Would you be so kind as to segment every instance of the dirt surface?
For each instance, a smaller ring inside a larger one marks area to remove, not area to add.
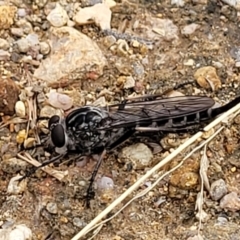
[[[97,176],[97,181],[105,175],[114,181],[114,189],[100,189],[97,183],[95,187],[95,197],[91,202],[91,206],[88,210],[85,205],[84,196],[96,161],[94,157],[90,158],[83,167],[79,161],[72,161],[50,167],[60,171],[65,176],[61,181],[40,170],[22,182],[19,189],[9,190],[10,180],[18,174],[23,175],[31,166],[16,155],[21,151],[25,136],[22,130],[27,129],[27,121],[29,117],[30,102],[34,99],[33,95],[23,96],[27,88],[37,84],[40,90],[30,90],[38,94],[36,116],[49,117],[55,112],[57,108],[46,108],[49,104],[46,96],[53,89],[71,97],[74,106],[91,104],[100,98],[107,104],[118,103],[121,99],[131,96],[163,92],[189,80],[193,80],[194,84],[189,84],[177,90],[177,94],[210,96],[220,104],[225,104],[239,94],[239,64],[240,60],[239,49],[239,12],[234,8],[219,0],[199,1],[186,1],[184,6],[173,5],[168,1],[117,1],[117,5],[111,8],[112,16],[111,25],[112,31],[104,32],[93,23],[86,25],[72,27],[86,35],[97,44],[106,60],[102,74],[99,66],[74,71],[59,79],[46,83],[43,79],[35,78],[34,73],[43,61],[50,58],[49,52],[41,50],[39,60],[39,50],[29,49],[25,52],[19,50],[23,45],[16,47],[16,41],[27,36],[26,32],[21,35],[16,29],[21,29],[20,19],[24,19],[31,25],[32,31],[38,35],[41,42],[48,43],[50,25],[46,18],[55,5],[49,1],[24,1],[18,0],[16,6],[16,13],[13,21],[5,22],[5,28],[1,27],[0,37],[12,43],[4,51],[8,52],[7,59],[1,58],[1,77],[10,76],[19,86],[22,93],[20,99],[25,104],[27,111],[21,122],[13,121],[5,126],[9,119],[17,119],[16,115],[9,117],[3,114],[0,135],[1,156],[0,161],[0,230],[13,231],[18,225],[23,224],[32,232],[32,239],[44,239],[69,240],[152,167],[198,130],[180,135],[170,134],[160,140],[164,148],[162,152],[155,154],[148,167],[141,169],[134,169],[131,159],[124,161],[121,154],[122,149],[141,141],[132,139],[113,152],[107,153]],[[150,192],[134,201],[110,221],[105,224],[94,239],[126,240],[131,239],[206,239],[210,240],[221,239],[240,240],[239,198],[222,201],[225,195],[234,192],[240,197],[239,130],[239,116],[226,124],[224,128],[208,145],[205,153],[210,164],[206,174],[212,190],[204,188],[202,209],[204,213],[200,229],[198,211],[195,207],[198,193],[201,189],[201,179],[199,173],[200,161],[204,152],[202,148],[192,155],[181,168],[164,178]],[[194,146],[189,148],[151,177],[137,190],[113,210],[108,216],[112,216],[132,197],[151,184],[163,173],[177,165]],[[42,139],[46,128],[40,124],[41,120],[37,120],[35,124],[29,126],[29,137],[35,138],[36,131]],[[49,159],[51,155],[40,148],[27,151],[40,162]],[[207,81],[195,75],[197,70],[205,66],[212,67]],[[69,19],[73,13],[69,10],[74,1],[60,1],[64,9],[68,9]],[[79,3],[81,7],[91,6],[90,0]],[[212,187],[213,182],[223,179],[220,186]],[[25,9],[27,14],[20,18],[19,9]],[[0,239],[15,239],[8,237],[4,237],[2,232]],[[54,62],[48,65],[49,69],[55,67]],[[84,239],[89,239],[93,234],[89,233]],[[221,197],[215,197],[214,192],[220,193]],[[47,109],[49,113],[43,114],[42,109]],[[214,131],[221,127],[217,126]]]

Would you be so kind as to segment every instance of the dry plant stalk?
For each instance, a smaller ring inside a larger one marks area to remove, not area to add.
[[[4,123],[2,121],[0,124],[0,129],[1,129],[11,124],[25,123],[28,121],[25,119],[23,119],[19,117],[13,117],[15,118],[11,119]]]
[[[198,211],[196,215],[199,219],[198,231],[198,235],[200,235],[201,225],[202,227],[202,221],[204,220],[204,216],[206,216],[207,215],[203,209],[204,197],[204,186],[205,184],[205,188],[209,191],[210,189],[210,185],[207,176],[207,171],[209,164],[209,162],[206,154],[207,148],[207,143],[204,148],[203,156],[202,156],[200,164],[200,169],[201,187],[200,191],[197,196],[196,202],[195,209],[196,210]]]
[[[40,143],[40,139],[37,132],[36,128],[37,124],[37,100],[35,95],[32,95],[34,96],[27,100],[28,108],[28,118],[27,131],[27,135],[28,137],[29,129],[34,129],[35,140],[36,139],[37,139],[37,143]]]
[[[84,236],[103,218],[109,213],[128,196],[136,189],[148,178],[155,172],[161,168],[179,154],[190,145],[192,144],[203,135],[203,132],[198,132],[180,146],[173,152],[155,166],[144,175],[128,189],[120,196],[105,209],[77,234],[70,240],[77,240]],[[240,110],[240,104],[238,104],[220,116],[204,128],[204,131],[208,131],[220,123],[232,114],[237,111]],[[201,143],[201,147],[203,146]]]

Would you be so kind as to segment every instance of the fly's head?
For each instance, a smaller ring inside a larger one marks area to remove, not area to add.
[[[48,128],[50,132],[50,135],[51,141],[55,148],[59,150],[63,149],[65,151],[68,144],[68,140],[67,133],[66,133],[64,121],[59,117],[59,116],[55,115],[51,117],[48,123]]]

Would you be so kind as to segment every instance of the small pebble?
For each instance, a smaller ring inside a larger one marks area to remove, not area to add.
[[[31,64],[31,65],[35,66],[39,66],[40,64],[40,62],[36,60],[32,59],[32,57],[30,56],[23,56],[21,60],[22,62]]]
[[[13,157],[14,158],[10,158],[4,159],[1,163],[1,169],[6,173],[15,174],[21,170],[26,170],[27,166],[27,162],[24,161],[20,159]]]
[[[48,121],[46,120],[40,120],[38,123],[38,129],[40,129],[45,135],[49,134],[48,123]]]
[[[228,219],[225,217],[219,216],[217,219],[217,225],[226,225],[228,223]]]
[[[115,193],[114,190],[114,183],[112,179],[108,177],[104,176],[101,179],[97,180],[97,184],[98,190],[99,200],[103,203],[107,203],[111,202],[114,198]]]
[[[20,131],[19,131],[16,137],[16,140],[18,144],[22,144],[25,140],[27,138],[27,134],[25,129],[24,129]]]
[[[19,8],[17,11],[18,16],[21,17],[25,17],[27,14],[25,9],[23,8]]]
[[[21,59],[22,58],[21,54],[16,52],[12,52],[11,57],[10,56],[11,61],[15,62],[13,63],[18,63]]]
[[[106,36],[103,40],[104,45],[108,48],[109,48],[116,43],[116,38],[114,36],[110,35],[108,36]]]
[[[19,93],[19,89],[17,84],[12,79],[8,78],[0,78],[0,112],[4,113],[6,115],[13,115],[15,112],[15,105],[18,99]],[[0,50],[0,57],[1,55],[1,51],[3,50]]]
[[[86,226],[86,222],[84,222],[81,218],[75,217],[73,219],[73,225],[77,227],[82,228],[85,226]]]
[[[231,57],[236,61],[240,61],[240,48],[235,46],[232,46],[229,53],[230,53]]]
[[[206,66],[198,69],[197,70],[194,74],[194,77],[199,85],[204,88],[207,89],[211,88],[214,91],[218,90],[221,86],[222,84],[220,79],[217,74],[217,72],[215,68],[211,66]]]
[[[43,8],[48,2],[48,0],[38,0],[36,2],[35,0],[35,4],[40,8]]]
[[[233,154],[230,155],[228,159],[229,163],[230,163],[235,167],[238,169],[240,168],[240,150],[238,149],[234,151]]]
[[[143,65],[148,65],[149,63],[149,58],[148,57],[144,57],[141,62]]]
[[[139,93],[143,92],[144,88],[145,88],[143,82],[141,81],[136,81],[134,88],[135,92]]]
[[[129,76],[128,77],[127,76],[125,80],[124,87],[126,89],[133,88],[135,85],[135,81],[133,77]]]
[[[31,33],[27,35],[26,38],[26,39],[31,47],[33,47],[39,44],[39,42],[38,35],[34,33]]]
[[[10,57],[10,56],[9,52],[4,50],[0,49],[0,61],[7,61]]]
[[[95,22],[96,25],[100,27],[101,30],[107,30],[111,28],[110,24],[111,20],[111,17],[112,13],[105,1],[103,2],[98,4],[92,5],[94,6],[84,8],[80,8],[78,12],[73,17],[73,21],[77,24],[82,25],[90,23]]]
[[[142,65],[142,64],[135,62],[133,65],[134,74],[139,78],[142,78],[144,75],[145,71],[143,66]]]
[[[36,57],[37,62],[38,61],[42,59],[43,59],[43,55],[42,54],[38,54]]]
[[[151,161],[153,157],[152,151],[144,144],[143,143],[140,143],[132,145],[131,146],[123,148],[121,152],[121,160],[123,160],[127,164],[130,160],[133,165],[133,168],[136,169],[143,169],[151,164]]]
[[[183,7],[185,3],[184,0],[171,0],[171,5],[176,5],[178,7]]]
[[[26,19],[22,18],[24,19],[21,19],[18,21],[16,23],[17,26],[22,29],[25,34],[30,34],[33,30],[33,28],[30,22],[29,23]]]
[[[23,37],[24,33],[23,29],[21,28],[11,28],[11,34],[18,37]]]
[[[25,105],[22,101],[17,101],[15,105],[15,111],[17,116],[23,118],[24,118],[26,114],[26,110]]]
[[[227,186],[224,180],[222,179],[220,179],[215,181],[211,184],[210,191],[211,198],[216,201],[217,201],[223,197],[223,196],[227,194],[228,191]]]
[[[118,54],[123,56],[127,55],[129,50],[129,46],[127,42],[126,41],[126,40],[119,39],[116,44],[117,44],[117,52]]]
[[[190,24],[184,27],[181,32],[183,35],[190,35],[194,33],[200,26],[200,25],[193,23],[191,24]]]
[[[134,40],[132,42],[132,46],[135,48],[139,48],[140,47],[140,43],[138,41]]]
[[[220,62],[216,61],[212,61],[212,63],[214,67],[219,69],[223,67],[224,65]]]
[[[69,19],[67,13],[62,6],[58,3],[56,3],[56,7],[48,14],[47,19],[50,22],[52,26],[57,27],[61,27],[67,24],[67,23]]]
[[[73,104],[73,99],[68,96],[67,95],[55,92],[50,92],[48,98],[49,98],[49,102],[53,107],[65,110],[67,110],[71,108]]]
[[[33,147],[36,141],[35,138],[30,137],[32,138],[27,138],[24,142],[24,147],[25,149]]]
[[[10,230],[7,238],[5,239],[12,240],[31,240],[32,238],[32,233],[31,229],[26,226],[25,224],[20,224],[22,225],[18,225],[14,227],[14,228]]]
[[[46,207],[47,211],[53,214],[57,214],[58,211],[57,204],[53,202],[48,202],[50,203],[47,203]]]
[[[183,62],[185,63],[182,63],[186,66],[194,66],[195,65],[195,61],[193,59],[189,59]]]
[[[19,181],[19,179],[23,176],[17,175],[19,176],[16,176],[10,179],[7,189],[7,193],[10,194],[18,195],[19,194],[23,193],[26,189],[27,184],[26,180],[23,180]]]
[[[42,108],[41,107],[40,113],[40,117],[49,117],[49,118],[54,115],[58,115],[56,113],[56,109],[50,106],[47,105],[45,106]]]
[[[114,183],[112,179],[108,177],[104,176],[102,178],[97,181],[97,185],[99,189],[103,190],[105,189],[109,189],[114,187]]]
[[[25,38],[21,38],[23,39],[18,39],[20,40],[16,41],[16,44],[20,53],[27,53],[29,50],[30,46],[28,40]]]
[[[106,106],[106,100],[104,96],[99,97],[97,100],[96,99],[93,103],[94,106],[98,106],[102,107]]]
[[[235,66],[239,68],[240,66],[240,62],[239,61],[235,63]]]
[[[8,41],[4,40],[6,39],[0,38],[0,49],[4,50],[8,50],[9,49],[9,45]]]
[[[47,55],[50,51],[50,47],[48,43],[44,42],[40,42],[40,51],[43,55]]]
[[[220,206],[223,210],[224,209],[228,210],[232,212],[239,211],[240,209],[240,199],[237,194],[236,192],[232,192],[228,194],[223,197],[220,202]]]

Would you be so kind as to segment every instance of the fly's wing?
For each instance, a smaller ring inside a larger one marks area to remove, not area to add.
[[[195,114],[206,111],[214,105],[214,100],[208,97],[194,96],[184,96],[168,98],[161,98],[158,96],[147,96],[134,99],[121,104],[111,105],[105,108],[109,110],[109,116],[112,120],[111,123],[101,127],[101,129],[109,129],[127,127],[133,127],[138,126],[138,127],[151,125],[154,122],[159,124],[170,119],[179,118]]]

